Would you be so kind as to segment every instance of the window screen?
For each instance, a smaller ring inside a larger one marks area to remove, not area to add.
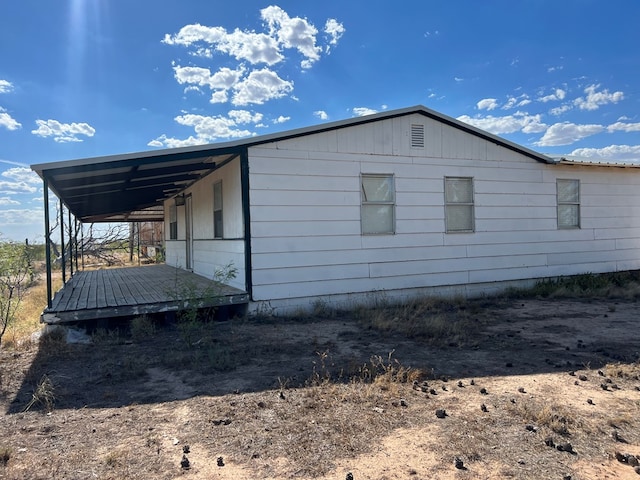
[[[473,180],[471,177],[445,177],[445,214],[446,232],[474,232],[474,203]]]
[[[214,238],[223,238],[223,205],[222,182],[220,181],[215,183],[213,187],[214,207]]]
[[[363,174],[361,177],[361,226],[363,234],[394,234],[395,212],[395,201],[394,180],[393,175]]]
[[[579,180],[557,179],[557,218],[558,228],[580,228],[580,185]]]

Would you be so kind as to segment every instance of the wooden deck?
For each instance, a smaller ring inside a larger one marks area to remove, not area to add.
[[[161,264],[148,266],[82,271],[77,272],[54,297],[51,308],[46,308],[41,317],[41,322],[51,324],[95,320],[168,312],[176,312],[189,308],[196,301],[199,309],[214,306],[248,304],[248,294],[241,290],[171,266]]]

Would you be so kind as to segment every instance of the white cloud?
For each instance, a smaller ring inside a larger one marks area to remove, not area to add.
[[[186,139],[179,139],[168,137],[164,134],[159,137],[147,143],[147,145],[151,147],[166,148],[175,148],[191,146],[200,145],[208,143],[209,142],[205,139],[191,136]]]
[[[9,115],[4,108],[0,107],[0,126],[1,126],[11,131],[19,129],[22,125]]]
[[[559,107],[552,108],[549,112],[551,115],[558,116],[572,109],[573,108],[569,105],[566,104]]]
[[[627,132],[640,132],[640,123],[629,123],[617,122],[612,124],[607,127],[607,131],[610,132],[620,131]]]
[[[611,93],[606,89],[599,92],[595,90],[601,86],[599,85],[589,85],[584,91],[587,97],[580,97],[574,100],[574,104],[581,110],[595,110],[604,105],[611,103],[617,103],[624,99],[624,92],[618,91]]]
[[[305,19],[298,17],[291,18],[283,9],[277,6],[270,6],[261,10],[261,15],[269,27],[269,32],[272,37],[276,37],[279,45],[289,48],[296,48],[305,58],[302,63],[303,68],[309,68],[313,62],[319,60],[322,49],[316,45],[316,36],[318,32],[316,28]]]
[[[293,82],[283,80],[274,72],[264,67],[262,70],[254,70],[244,79],[234,86],[234,93],[232,99],[232,104],[241,106],[251,104],[261,104],[272,99],[280,98],[285,96],[293,90]]]
[[[21,203],[8,197],[0,197],[0,206],[18,205]]]
[[[464,78],[458,77],[454,77],[455,82],[459,83],[464,81]]]
[[[6,80],[0,79],[0,94],[3,93],[8,93],[12,91],[13,91],[14,87],[12,83]]]
[[[527,94],[523,94],[517,97],[509,97],[506,102],[501,108],[505,110],[511,109],[515,107],[521,107],[531,103],[531,101]]]
[[[493,98],[487,98],[481,100],[477,102],[477,108],[480,110],[493,110],[497,108],[498,108],[498,106],[497,99]]]
[[[39,128],[30,132],[33,134],[44,138],[49,137],[53,137],[54,141],[61,143],[70,142],[81,142],[84,140],[78,137],[80,136],[93,137],[95,133],[95,129],[87,123],[73,123],[69,124],[61,123],[59,121],[50,119],[45,121],[39,119],[35,121]]]
[[[547,68],[547,70],[549,73],[560,70],[563,70],[564,67],[561,65],[559,66],[552,66]]]
[[[467,115],[460,116],[456,119],[495,134],[502,134],[513,133],[519,131],[526,133],[538,133],[544,131],[548,126],[541,121],[541,115],[531,115],[521,112],[516,112],[515,114],[501,117],[488,116],[484,117],[471,117]]]
[[[640,145],[611,145],[603,148],[581,148],[573,150],[570,154],[570,156],[593,158],[599,158],[613,160],[634,160],[640,162]]]
[[[252,113],[246,110],[232,110],[228,112],[229,117],[237,124],[257,123],[261,121],[264,116],[260,113]]]
[[[292,118],[289,116],[283,116],[281,115],[276,119],[272,122],[276,124],[281,124],[286,122],[290,120]]]
[[[534,144],[541,146],[553,146],[568,145],[587,137],[593,135],[603,132],[606,129],[601,125],[592,124],[588,125],[580,125],[568,122],[557,123],[549,127],[540,140]]]
[[[554,93],[538,98],[537,100],[541,102],[546,103],[550,101],[560,101],[564,99],[566,95],[566,91],[562,89],[555,89]]]
[[[196,135],[192,135],[185,139],[181,139],[170,137],[164,134],[149,142],[147,145],[153,147],[175,148],[179,147],[206,144],[221,139],[240,138],[255,135],[249,130],[238,128],[238,125],[252,123],[260,122],[264,116],[260,113],[254,113],[244,110],[233,110],[228,113],[228,116],[207,116],[192,114],[186,114],[175,117],[175,121],[179,124],[185,126],[192,127]]]
[[[377,113],[377,110],[372,109],[367,107],[356,107],[352,109],[352,112],[357,116],[362,116],[371,115]]]
[[[339,22],[335,19],[328,19],[325,24],[324,32],[330,37],[329,44],[332,45],[336,45],[338,41],[342,36],[346,30],[342,23]]]
[[[174,66],[174,75],[179,84],[194,84],[200,86],[206,86],[213,90],[216,89],[221,89],[225,90],[230,88],[238,82],[244,73],[244,69],[241,65],[236,71],[225,67],[220,69],[213,75],[208,68],[196,67],[188,67]]]
[[[28,168],[24,167],[13,167],[2,172],[0,182],[0,193],[12,195],[15,194],[34,194],[42,185],[41,180],[35,172]]]
[[[315,116],[322,120],[326,120],[330,117],[328,115],[325,111],[321,110],[317,110],[319,111],[314,111],[313,114]]]

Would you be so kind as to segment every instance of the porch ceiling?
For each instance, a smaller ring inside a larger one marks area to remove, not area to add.
[[[41,177],[48,182],[48,186],[72,213],[75,217],[84,222],[155,221],[163,221],[163,201],[176,195],[229,160],[236,156],[235,152],[218,152],[211,149],[187,152],[180,151],[172,154],[151,156],[147,154],[114,156],[98,158],[91,161],[74,161],[36,165],[32,167]]]

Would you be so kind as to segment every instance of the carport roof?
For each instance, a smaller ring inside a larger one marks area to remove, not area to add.
[[[444,123],[528,156],[543,163],[556,163],[551,158],[419,105],[412,107],[395,110],[268,135],[252,137],[236,141],[213,144],[108,156],[32,165],[32,169],[47,183],[49,188],[61,199],[74,216],[84,222],[147,221],[159,221],[163,219],[162,202],[178,194],[203,177],[251,146],[407,115],[417,113]]]

